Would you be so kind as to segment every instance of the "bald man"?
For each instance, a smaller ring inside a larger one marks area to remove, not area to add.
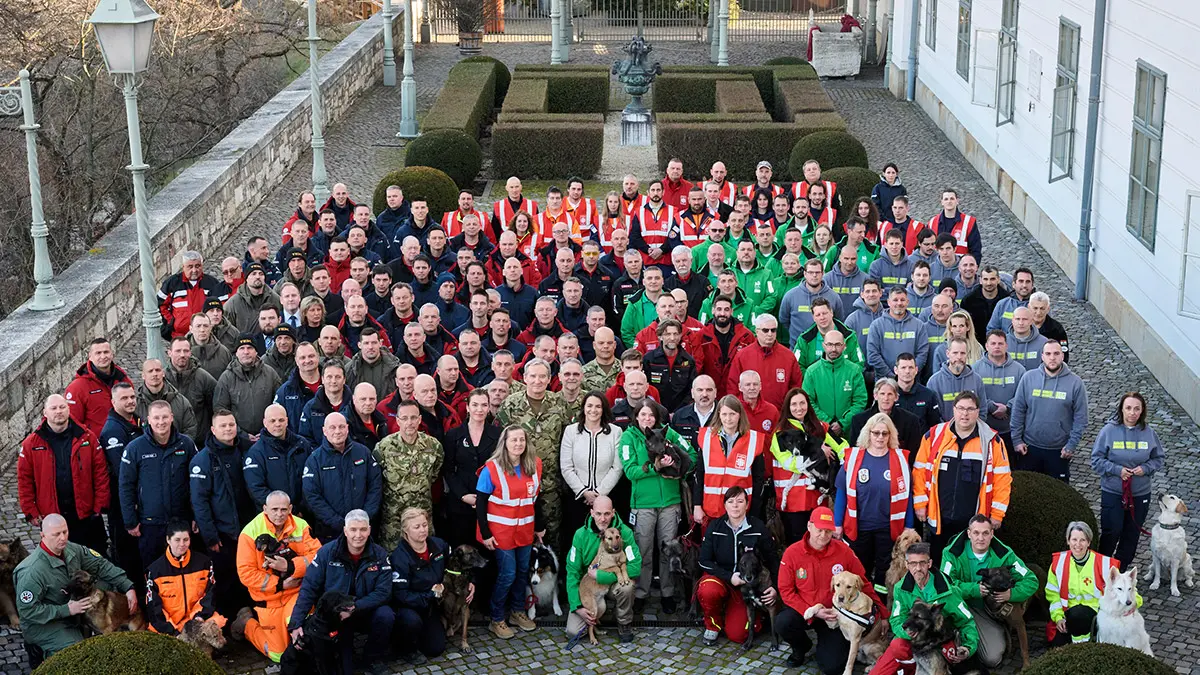
[[[590,565],[600,547],[606,528],[615,527],[620,531],[626,558],[626,573],[631,580],[640,577],[642,561],[633,531],[616,515],[612,500],[601,494],[594,499],[589,517],[573,536],[566,564],[566,586],[570,612],[566,626],[567,636],[575,636],[586,626],[595,626],[605,613],[609,602],[614,604],[620,643],[629,643],[633,641],[632,631],[634,591],[635,586],[633,582],[619,583],[614,573],[590,569]],[[582,578],[590,574],[600,585],[607,586],[607,591],[597,599],[595,614],[585,608],[580,601],[579,584]]]
[[[315,536],[322,541],[332,541],[338,537],[344,523],[345,514],[354,509],[364,509],[373,519],[379,515],[383,488],[382,473],[373,453],[363,445],[349,439],[349,427],[346,417],[338,412],[332,412],[325,417],[323,425],[323,441],[308,458],[302,479],[304,497],[313,518],[310,522]]]
[[[109,504],[110,489],[107,461],[100,443],[94,434],[71,419],[68,401],[62,395],[54,394],[46,399],[43,409],[43,421],[24,439],[17,461],[18,492],[21,511],[32,525],[39,526],[44,516],[53,513],[63,514],[70,532],[72,541],[102,552],[107,552],[107,540],[100,511]]]

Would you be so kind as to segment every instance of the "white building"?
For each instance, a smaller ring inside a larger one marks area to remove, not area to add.
[[[1084,174],[1094,23],[1097,4],[1107,4],[1096,137],[1091,239],[1087,297],[1192,417],[1200,421],[1200,174],[1189,180],[1190,163],[1200,158],[1200,19],[1195,2],[1178,0],[894,0],[888,85],[898,97],[906,94],[913,1],[918,13],[915,101],[961,151],[1068,275],[1076,281]]]

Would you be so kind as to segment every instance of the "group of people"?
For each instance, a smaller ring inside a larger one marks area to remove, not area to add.
[[[754,549],[775,580],[760,600],[781,605],[777,626],[799,666],[814,643],[822,672],[841,672],[850,646],[835,628],[830,580],[839,570],[857,573],[896,640],[873,672],[896,672],[912,661],[903,622],[914,599],[943,603],[961,638],[947,654],[956,669],[994,667],[1003,655],[1004,631],[984,612],[976,569],[1010,565],[1020,578],[1002,599],[1020,602],[1038,591],[1035,577],[1000,539],[1015,467],[1067,480],[1087,424],[1087,388],[1068,366],[1068,339],[1027,267],[1006,273],[982,259],[981,224],[960,209],[956,190],[941,192],[941,211],[924,224],[912,218],[897,166],[888,164],[872,196],[845,195],[809,160],[802,181],[775,183],[769,162],[759,162],[754,183],[736,187],[719,161],[694,185],[674,158],[644,192],[634,175],[598,203],[575,177],[535,202],[514,176],[488,211],[464,190],[455,209],[436,218],[423,197],[388,186],[384,212],[354,201],[341,183],[323,205],[303,192],[274,252],[264,236],[250,237],[244,256],[221,261],[221,279],[206,274],[200,253],[184,252],[181,271],[163,281],[160,294],[166,362],[145,360],[136,386],[103,338],[94,339],[74,381],[45,401],[44,418],[25,441],[17,464],[21,510],[42,532],[42,544],[16,571],[18,606],[30,655],[51,654],[83,638],[80,601],[67,601],[61,590],[74,569],[87,569],[145,611],[151,630],[177,635],[189,621],[216,620],[277,662],[322,594],[339,590],[357,599],[341,639],[348,668],[356,632],[369,634],[361,662],[373,670],[393,653],[418,664],[446,647],[438,607],[450,552],[462,544],[483,547],[491,564],[480,578],[492,634],[503,640],[537,627],[526,613],[532,548],[547,546],[563,559],[569,635],[579,635],[612,608],[622,643],[657,585],[662,611],[673,615],[686,602],[665,545],[699,546],[700,578],[693,581],[708,644],[760,629],[746,614],[737,562],[741,550]],[[1049,567],[1056,641],[1087,637],[1086,614],[1109,566],[1131,563],[1149,504],[1150,477],[1165,461],[1139,393],[1128,393],[1097,438],[1090,464],[1103,477],[1099,552],[1086,525],[1071,529],[1069,553],[1036,564]],[[630,584],[591,564],[609,527],[622,533]],[[907,550],[908,573],[883,604],[884,579],[896,540],[915,529],[924,539]],[[594,612],[582,606],[578,584],[588,575],[607,590]]]

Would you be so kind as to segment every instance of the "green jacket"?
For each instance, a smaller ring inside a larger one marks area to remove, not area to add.
[[[733,301],[733,315],[736,320],[749,328],[752,328],[752,320],[757,314],[740,287],[735,290]],[[703,324],[708,324],[713,317],[712,305],[716,297],[720,294],[719,290],[714,290],[702,304],[698,320]]]
[[[590,514],[582,527],[575,532],[570,549],[567,555],[566,572],[566,586],[568,598],[569,611],[574,611],[582,606],[579,597],[579,582],[587,572],[599,549],[603,533],[597,529]],[[618,517],[614,517],[611,526],[619,529],[625,546],[626,570],[629,577],[634,580],[640,575],[642,560],[633,532],[630,527]],[[596,580],[599,584],[608,585],[616,583],[617,578],[614,573],[597,570]]]
[[[739,289],[744,292],[755,316],[769,311],[768,305],[770,297],[774,295],[774,278],[776,274],[756,260],[754,266],[748,271],[743,271],[736,262],[732,268],[737,279]]]
[[[15,568],[14,577],[17,610],[25,640],[43,649],[49,656],[84,639],[81,618],[70,616],[68,605],[69,598],[63,590],[76,571],[82,569],[93,575],[104,589],[125,593],[132,588],[132,583],[120,569],[91,549],[76,543],[68,543],[61,559],[50,555],[39,546]]]
[[[725,247],[726,241],[724,240],[716,244],[707,238],[692,249],[693,259],[693,263],[692,268],[694,272],[701,272],[707,268],[707,252],[710,247],[714,245],[719,245]],[[725,248],[727,261],[728,259],[728,250]]]
[[[879,257],[880,253],[879,247],[865,240],[858,246],[857,259],[857,265],[864,274],[868,274],[870,265]],[[846,245],[846,236],[838,243],[835,248],[839,251]]]
[[[982,605],[978,570],[987,568],[1006,567],[1011,568],[1015,583],[1011,593],[1011,603],[1021,603],[1036,594],[1039,586],[1036,575],[1028,569],[1016,554],[998,538],[993,537],[990,547],[983,560],[979,560],[972,551],[967,533],[963,532],[952,539],[942,556],[942,572],[957,589],[960,595],[970,604]]]
[[[819,419],[825,423],[839,422],[846,433],[850,428],[852,418],[866,408],[867,394],[861,365],[848,361],[843,354],[835,360],[821,359],[807,368],[804,373],[802,387],[812,400],[812,404]]]
[[[823,339],[815,323],[796,338],[794,351],[801,368],[806,368],[822,359],[824,355],[823,348]],[[865,361],[856,331],[847,327],[842,321],[834,318],[834,328],[844,336],[846,346],[844,355],[847,360],[858,365],[864,365]]]
[[[946,618],[959,633],[958,645],[967,648],[970,654],[974,654],[978,644],[978,634],[975,622],[966,604],[956,588],[942,573],[935,569],[930,569],[930,577],[924,589],[918,588],[912,574],[906,574],[900,582],[895,586],[889,620],[894,636],[906,640],[911,640],[903,627],[909,616],[910,610],[915,601],[919,600],[931,604],[941,604]]]
[[[783,248],[776,245],[770,254],[764,254],[756,246],[756,258],[758,265],[767,269],[770,273],[771,278],[776,278],[782,275],[782,268],[780,260],[775,258]]]
[[[652,466],[647,466],[649,459],[646,447],[646,437],[634,422],[622,435],[618,442],[621,460],[625,475],[631,481],[631,509],[653,509],[673,506],[681,503],[681,487],[679,479],[661,476]],[[666,429],[666,439],[684,450],[689,455],[693,467],[698,463],[698,455],[690,443],[671,428]]]
[[[727,261],[736,261],[736,254],[738,246],[741,241],[750,241],[754,243],[753,237],[751,234],[751,230],[748,226],[744,228],[741,236],[737,237],[730,232],[726,234],[726,236],[722,243],[727,253],[726,258]]]
[[[824,273],[829,273],[837,262],[840,250],[835,243],[826,252],[818,254],[811,246],[806,245],[805,250],[808,259],[817,259],[822,261]]]
[[[621,326],[621,337],[624,345],[630,346],[634,344],[636,334],[658,319],[655,303],[646,296],[644,289],[634,294],[629,300],[622,317]]]
[[[817,226],[816,222],[810,215],[805,222],[797,224],[795,216],[792,216],[785,224],[777,229],[775,237],[776,243],[781,249],[784,245],[787,231],[793,229],[798,229],[801,231],[803,244],[806,248],[810,246],[813,239],[813,235]]]

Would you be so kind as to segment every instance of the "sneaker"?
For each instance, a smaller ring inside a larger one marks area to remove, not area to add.
[[[675,613],[678,608],[678,603],[676,598],[672,596],[668,596],[661,599],[662,609],[663,613],[670,615]]]
[[[512,612],[508,619],[508,623],[513,625],[525,632],[531,632],[537,630],[537,625],[535,621],[531,619],[525,614],[521,612]]]
[[[492,621],[489,625],[489,631],[497,637],[503,640],[507,640],[512,638],[516,635],[511,628],[503,621]]]
[[[624,644],[629,644],[634,641],[634,637],[631,625],[624,624],[618,626],[619,643]]]
[[[705,630],[703,634],[703,641],[706,646],[715,646],[716,643],[719,637],[719,632],[715,630]]]
[[[251,607],[243,607],[238,612],[234,620],[230,626],[230,634],[233,639],[238,640],[245,640],[245,628],[249,620],[254,617],[254,613]]]
[[[414,651],[404,654],[402,654],[400,658],[406,663],[415,666],[419,666],[428,662],[426,658],[420,651]]]

